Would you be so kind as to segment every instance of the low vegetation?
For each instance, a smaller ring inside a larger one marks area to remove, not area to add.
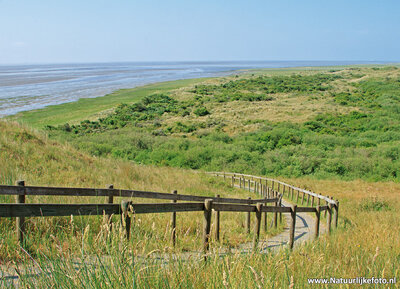
[[[50,137],[68,141],[77,147],[97,156],[110,156],[146,164],[208,170],[222,170],[274,176],[311,176],[325,179],[329,178],[379,180],[399,180],[400,110],[400,73],[396,66],[377,70],[364,68],[321,73],[268,76],[249,76],[237,78],[218,84],[203,84],[190,87],[183,91],[149,95],[134,104],[121,104],[111,114],[93,121],[86,120],[74,125],[47,126]],[[305,97],[312,103],[325,103],[329,111],[316,114],[298,122],[285,118],[292,113],[281,108],[283,116],[272,119],[254,119],[250,117],[258,111],[246,111],[246,118],[240,121],[241,131],[236,129],[236,115],[242,113],[238,108],[253,103],[261,106],[271,104],[284,106],[288,98],[301,100]],[[221,105],[226,105],[230,112],[222,115],[220,111]],[[257,95],[262,98],[247,97]]]

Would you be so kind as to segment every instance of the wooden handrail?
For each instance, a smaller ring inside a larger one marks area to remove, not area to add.
[[[12,186],[0,185],[0,195],[43,195],[50,196],[48,195],[57,196],[108,196],[121,197],[142,198],[146,198],[168,200],[195,201],[199,202],[204,201],[207,199],[213,199],[213,201],[217,201],[225,203],[229,203],[250,204],[248,199],[226,198],[221,198],[201,196],[177,194],[132,190],[112,189],[90,188],[51,187],[22,186]],[[272,203],[276,201],[275,197],[270,199],[256,199],[249,201],[253,204],[260,203]]]
[[[112,214],[116,215],[121,214],[121,205],[117,204],[0,204],[0,217],[38,217],[59,216],[82,215],[95,215]],[[178,212],[191,212],[204,210],[204,203],[154,203],[138,204],[128,201],[130,207],[130,211],[135,214],[157,213]],[[213,202],[212,207],[215,211],[228,212],[257,212],[256,205],[228,204]],[[271,212],[290,213],[290,207],[268,206],[262,206],[261,212]],[[302,207],[298,207],[296,212],[316,212],[316,208]],[[327,206],[320,207],[321,211],[327,210]]]

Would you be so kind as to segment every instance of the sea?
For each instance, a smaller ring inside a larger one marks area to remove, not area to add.
[[[208,77],[227,75],[243,69],[301,67],[325,66],[359,64],[382,64],[382,62],[374,62],[360,61],[356,62],[346,61],[225,61],[223,62],[140,62],[104,63],[53,64],[17,65],[0,65],[0,117],[11,115],[24,111],[43,108],[47,106],[76,101],[81,98],[93,98],[103,96],[119,89],[130,88],[152,83],[184,79]]]

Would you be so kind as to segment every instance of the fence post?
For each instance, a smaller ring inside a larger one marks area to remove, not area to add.
[[[303,206],[305,194],[303,190],[302,195],[302,201],[301,203]]]
[[[296,204],[299,200],[299,195],[300,191],[298,190],[297,189],[297,193]]]
[[[107,215],[107,220],[110,232],[112,231],[112,215]],[[113,199],[114,199],[113,195],[109,194],[108,197],[108,204],[113,204]],[[107,186],[107,189],[114,189],[114,188],[113,184],[111,184]]]
[[[325,210],[325,217],[327,217],[327,210]],[[327,207],[329,204],[327,200],[326,203]],[[328,195],[327,198],[330,198]]]
[[[267,223],[267,212],[264,212],[264,232],[267,232],[267,226],[268,228]],[[265,206],[268,206],[268,203],[265,203]],[[264,198],[267,199],[267,197]]]
[[[278,213],[276,210],[274,213],[274,218],[273,223],[274,221],[274,226],[275,230],[277,227],[278,217]],[[278,207],[278,201],[276,201],[275,204],[276,207]],[[275,198],[277,197],[274,191]]]
[[[25,217],[16,217],[16,231],[17,239],[22,247],[23,247],[25,231]],[[18,194],[15,198],[17,204],[24,204],[25,202],[25,188],[20,188],[23,190],[23,194],[19,195]],[[25,182],[22,180],[20,180],[16,182],[16,185],[21,187],[25,187]]]
[[[250,193],[251,191],[251,181],[249,177],[248,182],[248,189]]]
[[[314,207],[314,196],[312,196],[311,207]]]
[[[296,215],[297,205],[292,205],[291,208],[291,222],[290,227],[289,244],[289,248],[292,249],[293,249],[294,243],[295,229],[296,219]]]
[[[247,229],[247,233],[250,233],[251,219],[251,213],[249,212],[247,212],[246,225]],[[251,200],[250,196],[248,199],[248,200]],[[251,205],[251,202],[249,201],[249,205]]]
[[[337,228],[338,224],[338,217],[339,205],[339,201],[337,200],[336,199],[335,212],[334,225],[335,229]]]
[[[122,212],[121,219],[124,218],[125,220],[125,229],[127,240],[131,239],[130,238],[130,235],[131,219],[129,215],[129,210],[130,202],[128,201],[122,201],[121,204],[121,210]]]
[[[255,251],[257,247],[259,239],[261,222],[262,212],[262,203],[257,203],[256,208],[256,220],[254,229],[253,244],[253,251]]]
[[[328,230],[328,234],[332,233],[331,232],[331,228],[332,214],[332,205],[330,202],[328,205],[328,211],[327,209],[328,213],[327,222]]]
[[[321,206],[317,205],[316,210],[316,214],[315,229],[315,233],[314,231],[315,235],[315,239],[317,239],[319,235],[320,219],[320,207]]]
[[[232,187],[234,187],[234,176],[232,176]]]
[[[176,212],[172,212],[171,221],[171,239],[173,247],[175,247],[176,243]],[[174,189],[173,194],[177,195],[177,190],[175,190]],[[172,200],[172,203],[177,203],[177,200]]]
[[[279,198],[279,202],[278,206],[281,207],[282,207],[282,196],[280,193]],[[282,212],[279,212],[279,221],[281,225],[282,222]]]
[[[206,254],[209,249],[210,232],[211,226],[212,208],[213,200],[211,199],[206,199],[204,205],[204,215],[203,234],[203,248],[204,258],[205,262],[207,258]]]
[[[220,211],[216,211],[215,218],[216,227],[215,236],[216,241],[219,241],[220,239]],[[219,200],[220,196],[218,193],[217,197],[217,201],[219,204]]]
[[[307,198],[307,206],[309,206],[310,196],[310,194],[306,194],[308,195]]]

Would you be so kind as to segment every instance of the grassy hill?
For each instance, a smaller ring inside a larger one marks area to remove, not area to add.
[[[42,133],[27,128],[16,123],[0,121],[0,184],[13,185],[16,180],[24,179],[27,185],[106,188],[107,184],[114,184],[114,188],[118,188],[164,192],[171,192],[175,190],[183,194],[214,196],[218,194],[225,196],[243,197],[242,193],[227,186],[220,181],[189,170],[137,165],[124,161],[94,157],[78,151],[69,145],[50,140]],[[87,253],[95,253],[104,254],[107,249],[107,240],[101,237],[104,232],[103,216],[77,218],[73,220],[64,217],[50,218],[30,218],[28,223],[27,245],[32,255],[36,255],[40,252],[49,256],[56,256],[59,252],[75,254],[81,250],[80,242],[85,230],[90,227],[90,232],[88,242]],[[141,236],[136,242],[141,242],[140,238],[144,238],[148,235],[153,237],[142,250],[161,249],[170,248],[170,239],[165,230],[169,225],[168,213],[157,215],[142,215],[139,219],[141,223],[137,233]],[[198,213],[193,213],[191,218],[186,217],[178,218],[178,234],[182,235],[178,243],[177,250],[195,250],[201,247],[201,237],[202,215]],[[18,247],[14,234],[13,219],[0,219],[0,226],[1,241],[0,246],[0,263],[27,257]],[[234,230],[225,233],[226,245],[236,246],[252,237],[246,234],[244,226],[245,218],[238,220],[232,214],[227,214],[226,225],[231,225]],[[106,203],[106,197],[83,197],[27,196],[27,203]],[[0,203],[14,202],[14,197],[8,196],[0,196]],[[98,242],[100,237],[103,247],[93,246],[94,242]],[[152,202],[147,199],[143,200],[137,198],[138,202]],[[118,203],[122,200],[118,198],[114,201]],[[58,246],[63,247],[60,252]],[[277,233],[271,230],[271,234]]]
[[[110,240],[102,217],[76,217],[28,218],[27,249],[30,255],[45,268],[52,266],[52,274],[25,279],[24,287],[46,288],[50,286],[84,288],[90,285],[95,287],[110,286],[117,288],[136,285],[142,287],[161,287],[232,288],[286,287],[293,282],[297,288],[307,288],[307,278],[338,276],[343,277],[365,276],[390,278],[399,275],[399,264],[400,248],[397,244],[399,227],[399,184],[391,182],[379,182],[324,180],[302,178],[285,180],[296,185],[338,198],[341,202],[339,228],[331,237],[321,236],[319,240],[298,249],[291,253],[285,251],[276,255],[229,255],[223,258],[211,259],[209,263],[180,261],[164,264],[155,261],[147,262],[136,260],[134,264],[131,256],[164,252],[183,252],[200,248],[201,215],[178,214],[178,247],[173,251],[170,246],[168,230],[170,218],[168,214],[141,216],[136,218],[131,241],[127,244],[117,231]],[[177,189],[182,193],[212,195],[217,193],[227,196],[243,196],[243,192],[231,189],[219,180],[181,169],[136,165],[125,161],[94,157],[78,151],[69,145],[50,140],[43,134],[14,123],[0,121],[0,179],[2,184],[12,184],[17,179],[25,179],[28,185],[47,185],[62,186],[103,187],[112,182],[116,187],[164,191]],[[14,234],[13,220],[3,218],[0,222],[0,259],[4,266],[12,266],[13,262],[30,261],[30,257],[18,247]],[[245,216],[231,215],[225,212],[222,216],[222,246],[235,246],[250,239],[244,232]],[[63,202],[79,203],[88,202],[104,202],[103,198],[43,197],[27,197],[27,203],[42,202],[52,203]],[[110,256],[97,264],[97,270],[88,265],[77,265],[77,257]],[[1,202],[14,202],[11,197],[1,196]],[[213,242],[212,246],[221,246]]]

